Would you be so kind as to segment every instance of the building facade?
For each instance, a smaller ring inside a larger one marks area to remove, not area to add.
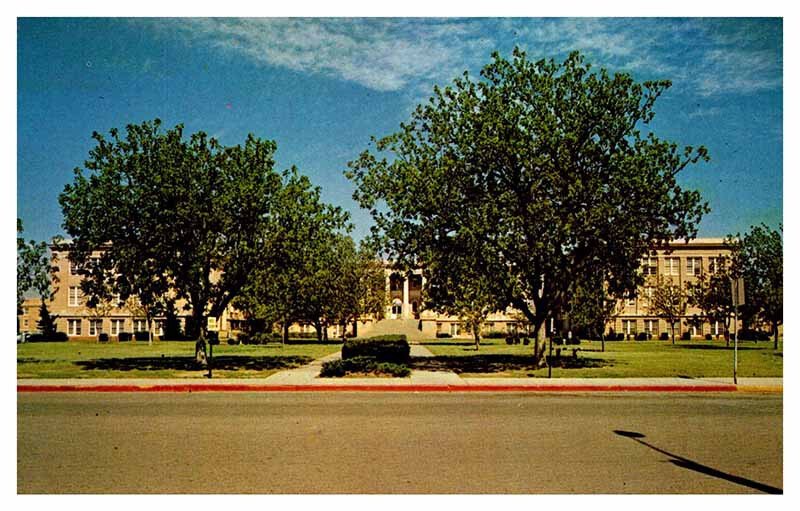
[[[619,302],[613,317],[606,327],[607,332],[621,333],[627,338],[635,338],[637,334],[646,333],[655,338],[671,329],[666,321],[653,314],[649,301],[653,291],[653,283],[659,277],[670,279],[673,284],[685,287],[707,273],[713,273],[724,267],[730,254],[722,238],[706,238],[671,244],[668,249],[654,251],[642,260],[641,270],[647,281],[635,296]],[[147,327],[143,311],[136,306],[135,300],[129,300],[124,304],[117,303],[88,307],[80,289],[82,274],[68,258],[68,244],[51,247],[57,268],[57,291],[48,305],[50,313],[57,316],[56,323],[58,331],[66,332],[71,340],[96,340],[101,332],[116,340],[121,333],[145,332]],[[383,319],[368,317],[359,319],[358,336],[399,331],[413,333],[419,338],[446,336],[461,338],[472,337],[456,317],[440,314],[424,308],[423,293],[425,278],[421,269],[405,274],[387,267],[385,271],[387,302]],[[488,315],[482,333],[510,334],[528,329],[527,321],[511,308]],[[705,323],[698,326],[688,325],[693,316],[702,317],[702,311],[687,306],[675,333],[689,332],[692,337],[723,335],[725,325]],[[24,302],[18,324],[21,331],[29,332],[38,330],[40,299],[29,299]],[[245,324],[241,313],[230,306],[218,320],[219,329],[229,335],[235,335]],[[312,325],[295,324],[290,327],[290,333],[311,336],[316,332]],[[328,338],[340,337],[345,331],[352,334],[353,326],[334,325],[328,328]],[[154,335],[162,335],[165,318],[157,317],[154,321]],[[183,329],[188,317],[180,302],[175,305]],[[99,251],[92,256],[101,256]]]

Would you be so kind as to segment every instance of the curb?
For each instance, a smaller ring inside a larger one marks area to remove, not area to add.
[[[782,387],[750,387],[738,388],[734,384],[678,386],[679,385],[432,385],[279,385],[225,384],[221,385],[203,384],[184,384],[162,385],[17,385],[17,392],[29,393],[52,392],[167,392],[180,393],[203,392],[362,392],[446,392],[450,393],[467,392],[651,392],[782,392]]]

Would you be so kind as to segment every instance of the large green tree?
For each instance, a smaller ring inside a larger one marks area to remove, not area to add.
[[[259,320],[267,324],[278,323],[282,326],[284,341],[288,338],[288,326],[298,320],[314,324],[321,339],[328,320],[329,303],[335,299],[335,291],[330,283],[337,277],[336,259],[332,254],[332,249],[342,232],[348,229],[348,215],[340,208],[331,206],[321,201],[319,188],[312,185],[309,179],[293,168],[285,174],[283,187],[276,196],[270,257],[263,258],[257,262],[252,278],[248,279],[235,303],[240,308],[252,319]]]
[[[401,267],[419,266],[456,247],[459,255],[493,282],[498,302],[516,307],[538,331],[548,317],[558,316],[568,304],[578,275],[598,274],[607,276],[607,293],[617,297],[636,290],[644,278],[638,272],[640,256],[672,239],[693,239],[699,220],[708,209],[697,191],[684,189],[677,181],[678,174],[688,166],[708,158],[705,148],[680,147],[655,135],[649,128],[657,98],[670,86],[669,80],[638,83],[627,73],[595,72],[579,53],[572,53],[562,64],[551,60],[532,61],[517,48],[509,61],[496,53],[477,81],[466,73],[444,89],[436,87],[428,104],[418,106],[398,132],[374,141],[374,146],[350,163],[346,175],[358,185],[354,197],[375,218],[374,241]]]
[[[97,279],[96,291],[109,281],[114,292],[138,296],[142,302],[156,303],[169,288],[177,299],[185,299],[191,310],[193,333],[205,339],[206,317],[218,317],[246,283],[257,263],[271,256],[271,221],[275,198],[281,187],[281,176],[273,170],[275,143],[248,135],[244,144],[225,148],[201,131],[185,138],[182,124],[162,132],[160,120],[127,126],[125,133],[113,128],[107,137],[96,132],[92,135],[96,143],[82,169],[76,168],[73,183],[67,185],[59,198],[64,217],[64,228],[73,240],[69,258],[86,267],[94,250],[104,248],[103,256],[93,264],[90,279]]]
[[[648,305],[649,313],[665,320],[669,326],[671,331],[671,343],[675,344],[675,326],[680,323],[681,319],[685,313],[687,305],[686,292],[679,282],[675,282],[670,278],[663,278],[659,275],[655,280],[651,297],[650,295]]]
[[[764,224],[753,226],[744,236],[728,237],[728,243],[732,250],[732,265],[731,272],[734,277],[743,277],[745,286],[745,301],[762,320],[770,324],[774,339],[774,349],[778,349],[778,327],[783,323],[783,263],[782,224],[776,231]]]

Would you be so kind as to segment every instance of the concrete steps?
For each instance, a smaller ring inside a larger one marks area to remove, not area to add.
[[[370,337],[386,335],[396,335],[405,334],[409,342],[419,341],[427,338],[419,328],[419,320],[413,319],[383,319],[374,324],[370,330],[364,333],[365,337]]]

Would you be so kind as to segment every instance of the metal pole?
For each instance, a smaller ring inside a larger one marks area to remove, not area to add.
[[[553,350],[552,345],[553,338],[552,337],[552,331],[551,334],[549,342],[549,354],[547,358],[548,368],[548,378],[551,378],[552,372],[552,354]]]
[[[733,378],[734,384],[737,384],[737,376],[738,354],[738,305],[735,305],[734,308],[735,313],[734,332],[734,357],[733,374]]]

